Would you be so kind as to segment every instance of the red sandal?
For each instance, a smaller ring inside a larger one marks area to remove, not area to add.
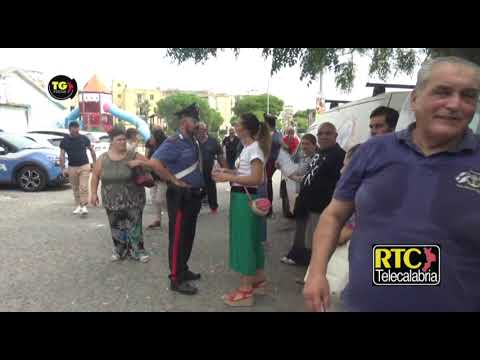
[[[233,307],[248,306],[253,306],[254,302],[254,296],[253,298],[254,289],[247,290],[243,290],[239,288],[223,296],[224,303],[228,305]]]
[[[265,280],[261,280],[263,281],[256,282],[252,284],[253,291],[255,295],[266,295],[266,291],[267,281]]]

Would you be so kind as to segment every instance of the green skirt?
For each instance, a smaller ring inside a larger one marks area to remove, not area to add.
[[[230,268],[234,271],[246,276],[251,276],[255,275],[258,269],[263,269],[265,261],[264,247],[262,243],[262,218],[254,214],[248,204],[248,198],[246,194],[237,192],[230,192],[230,233],[229,240],[230,244],[229,261]]]

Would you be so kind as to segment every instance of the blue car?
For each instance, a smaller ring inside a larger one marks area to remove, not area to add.
[[[16,184],[23,190],[27,192],[34,192],[43,190],[48,185],[59,185],[67,183],[68,179],[63,176],[61,170],[59,160],[59,152],[54,149],[44,147],[33,141],[23,136],[4,132],[0,132],[0,183],[9,184]]]

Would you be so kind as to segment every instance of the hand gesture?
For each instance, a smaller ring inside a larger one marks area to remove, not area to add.
[[[212,177],[215,182],[228,182],[231,180],[232,176],[232,175],[227,172],[222,171],[218,171],[214,173],[213,172]]]
[[[330,293],[328,281],[325,275],[315,275],[309,274],[306,281],[303,291],[306,306],[310,311],[321,312],[325,312],[330,305]]]
[[[191,187],[190,185],[181,180],[175,178],[172,182],[175,186],[183,188],[187,188]]]
[[[139,160],[132,160],[127,163],[127,164],[130,168],[134,168],[140,166],[144,165],[143,164],[143,161]]]
[[[91,205],[95,207],[99,205],[99,200],[97,194],[92,194],[91,197],[90,201]]]

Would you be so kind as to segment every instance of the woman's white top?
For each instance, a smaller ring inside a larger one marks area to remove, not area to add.
[[[251,169],[251,162],[256,159],[259,159],[265,166],[265,158],[262,150],[261,150],[257,141],[255,141],[249,145],[244,147],[239,157],[236,162],[236,176],[250,176],[252,172]],[[233,183],[232,186],[244,186],[237,183]]]

